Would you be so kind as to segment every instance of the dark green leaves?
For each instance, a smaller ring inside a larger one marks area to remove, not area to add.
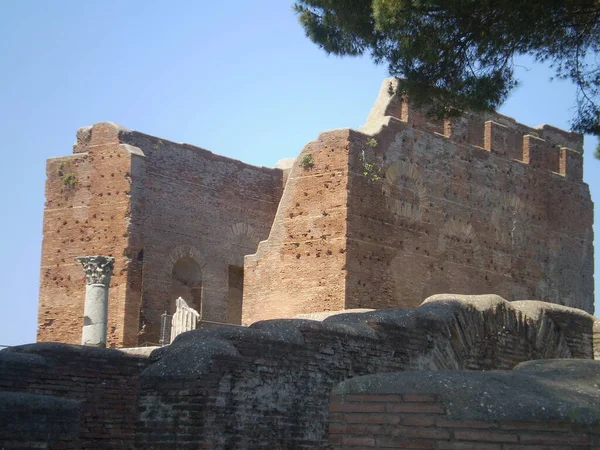
[[[596,59],[600,45],[600,1],[593,0],[371,0],[296,0],[295,9],[308,37],[329,53],[354,56],[369,53],[376,63],[386,63],[391,75],[404,78],[399,89],[419,105],[428,107],[431,113],[440,116],[452,115],[458,110],[481,110],[498,108],[516,84],[513,72],[513,57],[523,54],[533,55],[538,61],[549,62],[559,78],[571,79],[578,88],[573,128],[580,132],[600,134],[600,126],[598,121],[600,90],[600,69]]]

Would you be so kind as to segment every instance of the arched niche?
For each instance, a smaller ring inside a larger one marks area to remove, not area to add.
[[[202,301],[202,269],[200,264],[191,254],[191,252],[183,252],[178,255],[180,257],[171,263],[170,278],[171,282],[169,292],[169,314],[174,314],[176,307],[176,299],[182,297],[190,307],[201,313]]]

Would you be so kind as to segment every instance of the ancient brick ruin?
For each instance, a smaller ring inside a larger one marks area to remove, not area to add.
[[[582,136],[546,126],[532,129],[499,114],[465,115],[453,121],[435,122],[396,94],[396,80],[386,80],[364,128],[327,131],[307,145],[293,164],[274,169],[253,167],[186,144],[177,144],[104,122],[78,131],[73,155],[48,160],[40,297],[38,341],[49,341],[0,350],[0,448],[94,449],[369,449],[600,449],[600,361],[600,321],[593,318],[593,256],[592,207],[588,187],[582,181]],[[157,348],[131,348],[163,340],[162,313],[174,314],[171,344]]]
[[[301,449],[334,448],[521,449],[598,448],[600,433],[600,362],[593,360],[594,317],[580,310],[536,301],[508,302],[497,296],[439,296],[427,299],[419,308],[390,309],[361,313],[334,314],[322,321],[291,319],[266,320],[247,327],[221,327],[191,331],[180,336],[171,344],[149,353],[51,343],[30,344],[0,351],[0,448],[93,449]]]
[[[41,276],[38,341],[80,343],[85,285],[75,256],[104,255],[115,257],[108,313],[108,344],[113,347],[129,347],[158,342],[162,312],[173,314],[178,296],[198,312],[202,321],[235,324],[341,309],[415,307],[427,296],[445,292],[472,294],[496,293],[509,300],[535,299],[593,311],[593,256],[592,205],[587,185],[582,180],[582,136],[548,126],[530,128],[498,114],[466,115],[451,121],[434,121],[395,94],[396,80],[384,81],[377,101],[361,131],[343,129],[326,132],[307,145],[290,168],[254,167],[187,144],[178,144],[103,122],[79,130],[72,155],[48,160]]]
[[[416,307],[424,297],[443,292],[457,292],[471,294],[495,293],[510,300],[537,299],[593,311],[593,209],[587,185],[582,182],[582,136],[546,126],[534,129],[497,114],[479,116],[465,115],[455,121],[435,122],[394,94],[395,80],[384,81],[377,101],[361,131],[346,129],[323,133],[301,151],[299,162],[309,155],[314,164],[306,169],[297,164],[292,167],[269,238],[259,244],[256,254],[245,257],[244,323],[317,311],[362,308]]]
[[[185,144],[178,144],[124,129],[112,123],[101,123],[78,131],[73,155],[48,160],[40,293],[38,341],[80,343],[85,285],[81,268],[74,258],[84,255],[108,255],[116,259],[110,288],[108,341],[111,346],[132,347],[146,343],[158,344],[161,314],[166,311],[171,314],[175,311],[175,300],[181,296],[208,321],[240,324],[244,256],[254,252],[259,241],[267,237],[283,188],[283,172],[278,169],[258,168]]]
[[[600,448],[600,435],[587,414],[595,415],[598,405],[587,394],[595,381],[600,365],[598,361],[532,361],[518,365],[513,371],[469,372],[406,372],[374,375],[356,378],[336,386],[329,405],[329,443],[332,449],[418,448],[441,449],[521,449],[525,450],[592,449]]]

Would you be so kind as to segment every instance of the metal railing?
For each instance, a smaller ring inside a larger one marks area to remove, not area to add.
[[[170,344],[170,340],[172,320],[172,315],[168,315],[166,311],[161,315],[161,330],[160,335],[159,346],[164,346]]]

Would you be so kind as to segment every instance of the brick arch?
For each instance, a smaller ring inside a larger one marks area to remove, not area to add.
[[[254,246],[258,245],[260,239],[257,233],[251,225],[245,222],[237,222],[229,227],[228,234],[228,242],[233,243],[237,242],[245,245]]]
[[[393,163],[386,168],[382,186],[382,192],[385,198],[386,208],[396,216],[403,217],[417,221],[421,220],[423,215],[423,206],[428,200],[428,194],[425,184],[422,172],[415,164],[401,160]],[[408,192],[412,193],[412,198],[408,199],[399,197],[402,192]]]
[[[455,219],[451,219],[446,222],[439,235],[437,249],[440,261],[456,261],[463,264],[476,266],[480,267],[483,263],[478,235],[470,223]]]
[[[180,259],[185,258],[190,258],[194,260],[198,265],[201,270],[206,264],[205,258],[201,252],[196,248],[190,245],[181,245],[172,250],[169,254],[165,263],[163,270],[164,274],[167,279],[171,278],[172,271],[175,265]]]
[[[245,222],[238,222],[231,225],[227,231],[227,239],[226,241],[229,247],[232,258],[232,262],[238,266],[243,267],[243,260],[244,254],[252,254],[256,252],[260,241],[260,237],[256,230],[249,224]],[[239,252],[243,249],[243,253]]]

